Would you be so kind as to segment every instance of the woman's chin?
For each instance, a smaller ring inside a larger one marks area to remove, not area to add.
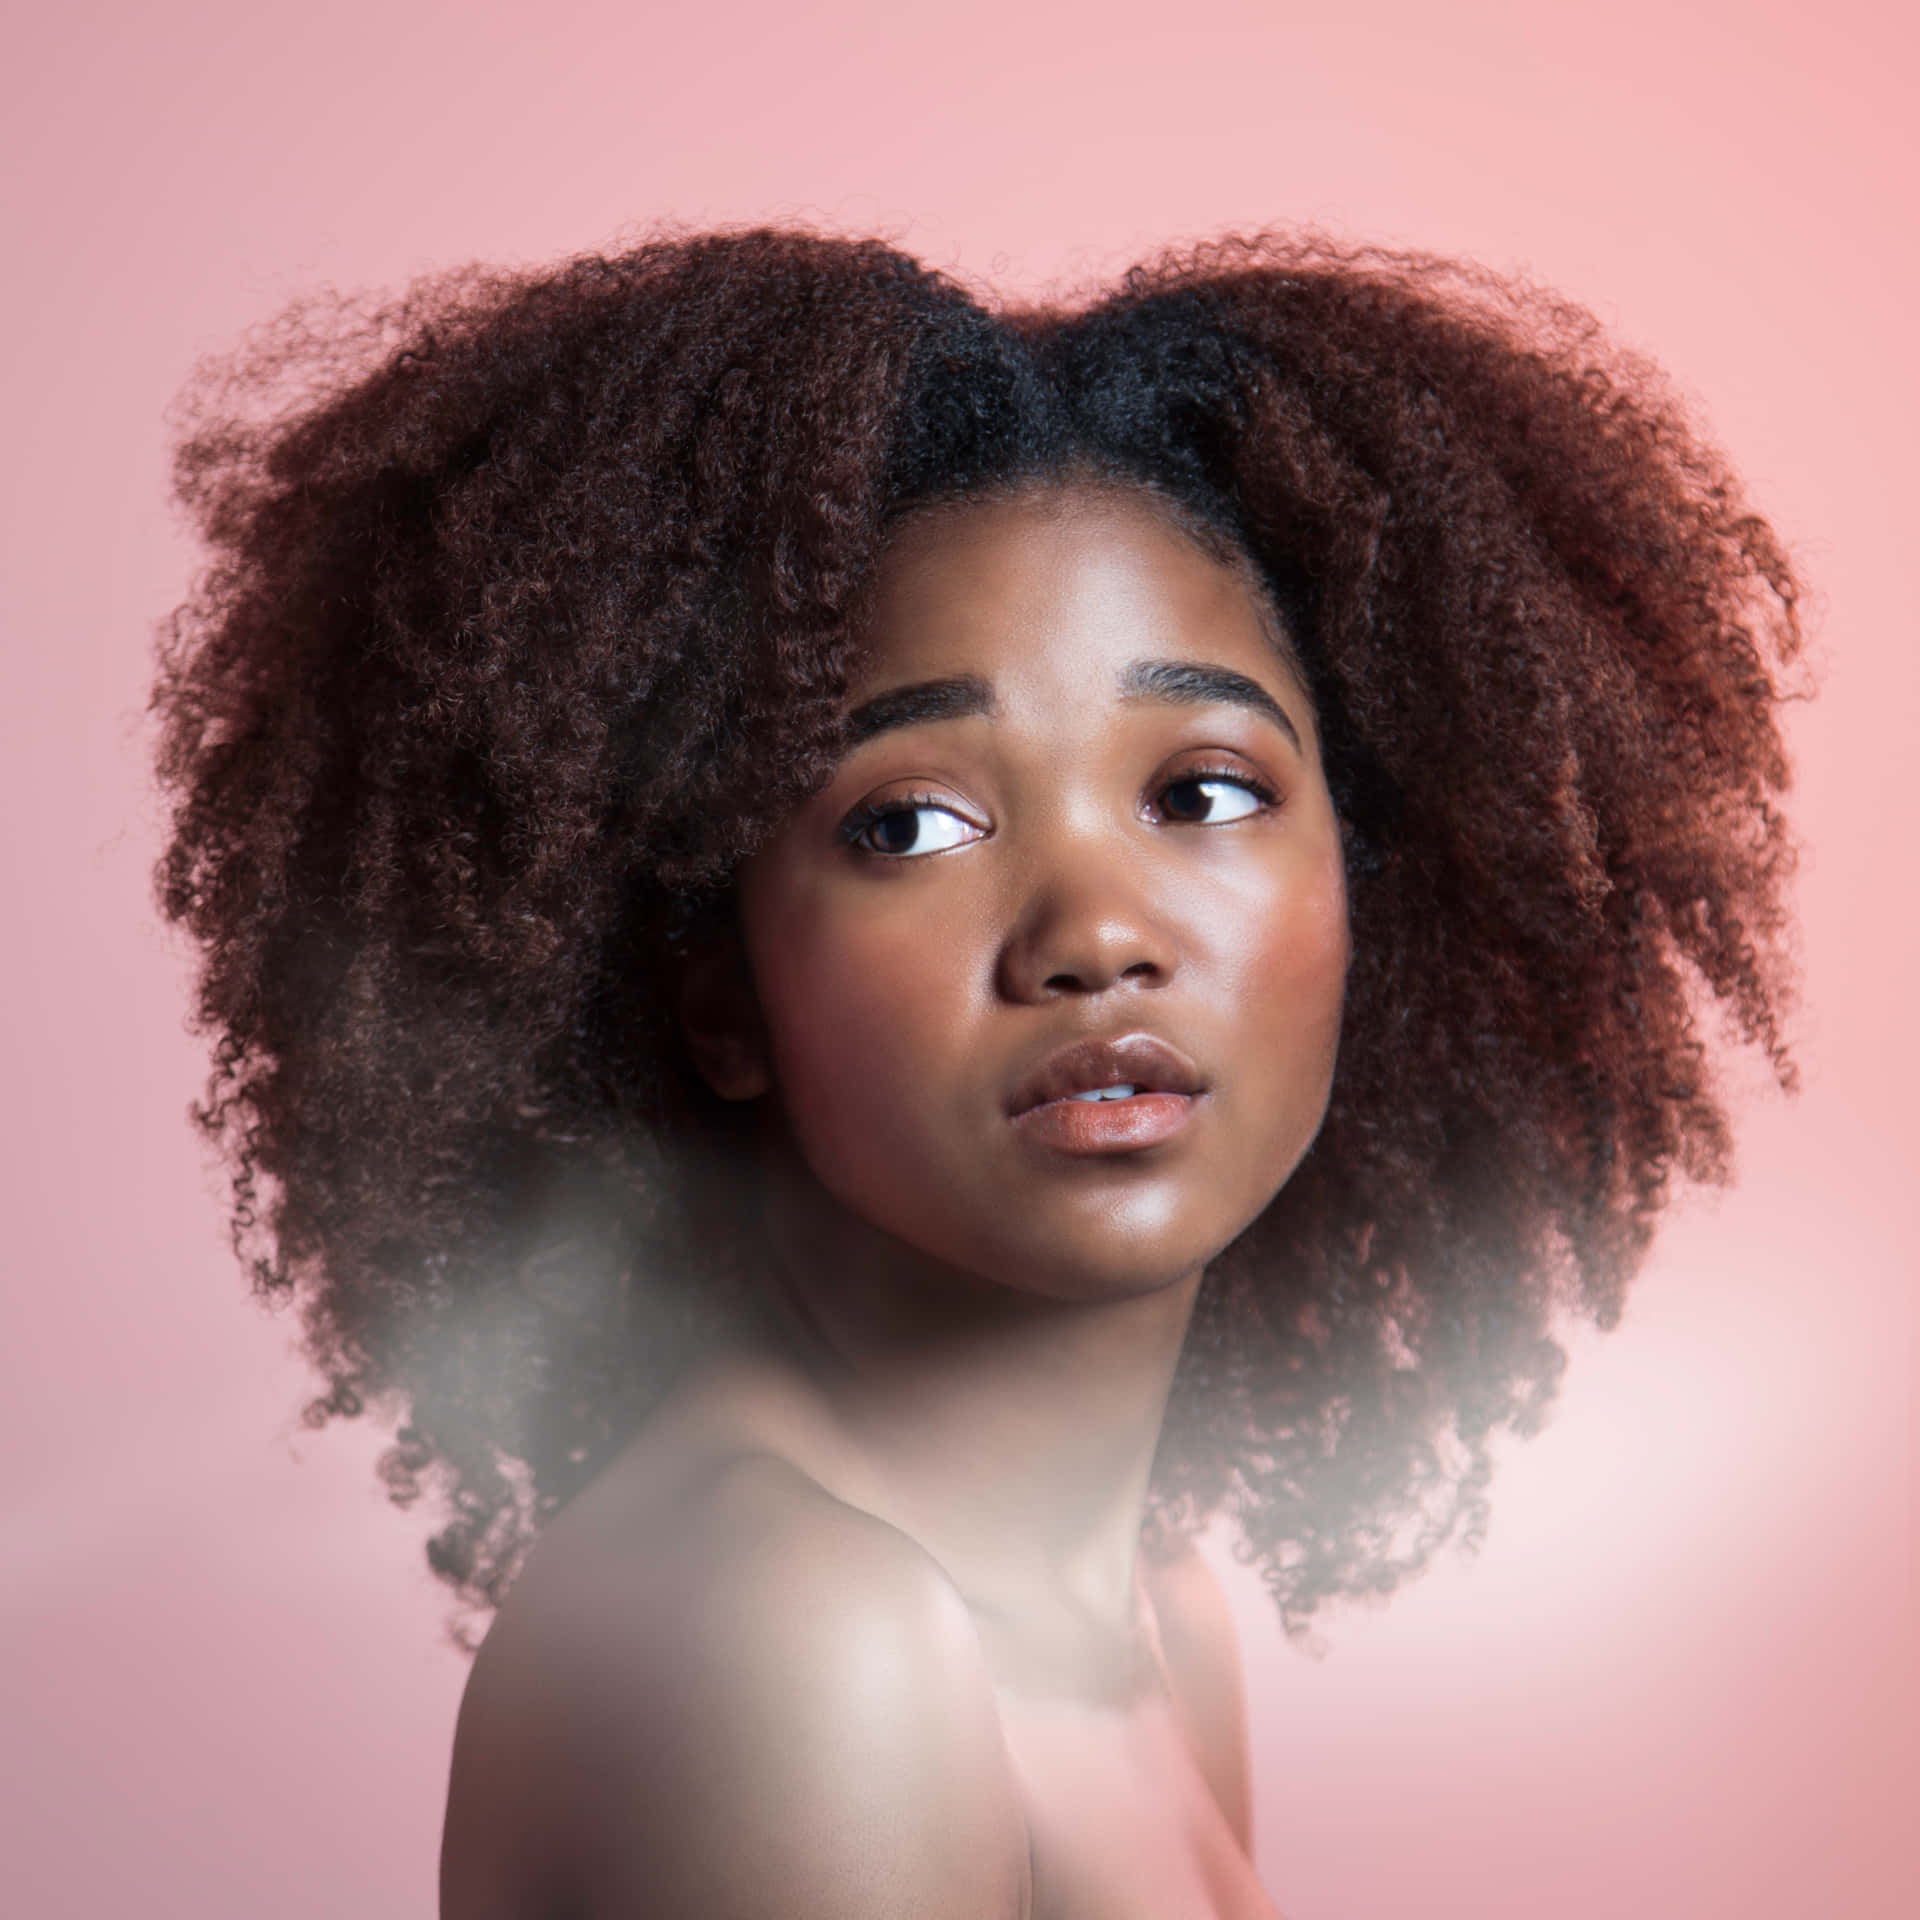
[[[1114,1231],[1052,1236],[997,1233],[989,1245],[959,1250],[948,1261],[1012,1293],[1066,1305],[1110,1304],[1167,1293],[1191,1282],[1237,1233],[1219,1233]]]

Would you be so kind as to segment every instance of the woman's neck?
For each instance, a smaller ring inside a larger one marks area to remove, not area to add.
[[[762,1359],[817,1398],[844,1488],[829,1488],[907,1532],[937,1558],[976,1609],[1001,1616],[1083,1621],[1091,1632],[1130,1632],[1136,1611],[1136,1561],[1150,1473],[1167,1399],[1200,1276],[1197,1270],[1145,1295],[1067,1301],[948,1268],[847,1214],[803,1170],[776,1174],[768,1193],[768,1241],[775,1250],[772,1287],[783,1332]]]

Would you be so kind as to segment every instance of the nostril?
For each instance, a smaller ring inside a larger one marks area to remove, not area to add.
[[[1097,976],[1087,971],[1062,971],[1048,976],[1043,983],[1043,990],[1049,992],[1082,993],[1098,991]],[[1151,960],[1143,960],[1128,965],[1116,974],[1106,976],[1111,982],[1138,978],[1159,979],[1163,971],[1159,964]]]

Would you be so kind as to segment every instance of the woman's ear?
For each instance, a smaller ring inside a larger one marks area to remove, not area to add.
[[[747,1101],[767,1093],[773,1082],[765,1030],[743,948],[732,931],[692,943],[680,961],[677,1011],[693,1064],[714,1093],[725,1101]]]

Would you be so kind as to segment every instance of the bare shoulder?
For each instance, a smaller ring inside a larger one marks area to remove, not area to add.
[[[1149,1568],[1145,1580],[1155,1616],[1178,1719],[1209,1787],[1242,1847],[1252,1855],[1251,1788],[1244,1675],[1235,1620],[1220,1581],[1196,1547],[1189,1540],[1171,1561]]]
[[[514,1920],[564,1909],[592,1920],[637,1914],[857,1919],[911,1913],[971,1920],[1012,1920],[1026,1909],[1027,1840],[989,1678],[964,1604],[933,1560],[896,1529],[833,1498],[789,1464],[752,1454],[703,1471],[643,1515],[604,1508],[544,1540],[476,1660],[457,1731],[442,1864],[442,1920]]]

